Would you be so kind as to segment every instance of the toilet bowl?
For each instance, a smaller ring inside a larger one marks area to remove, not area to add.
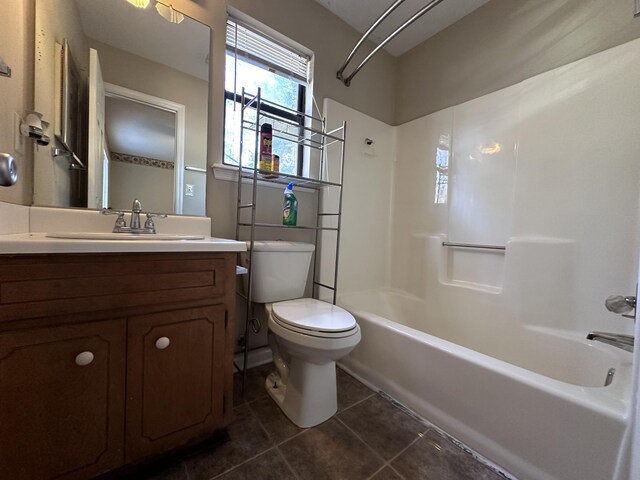
[[[276,371],[267,376],[266,385],[269,394],[293,423],[304,428],[314,426],[331,418],[337,410],[336,371],[335,362],[352,351],[361,339],[360,329],[352,316],[340,307],[314,299],[307,298],[276,303],[266,306],[268,316],[269,342],[273,354]]]
[[[302,298],[307,281],[314,245],[296,242],[270,241],[255,241],[252,254],[251,301],[264,304],[269,331],[268,336],[276,370],[267,377],[265,384],[269,394],[289,419],[297,425],[304,428],[314,426],[331,418],[337,412],[336,369],[335,362],[350,352],[361,341],[360,329],[352,315],[338,306],[311,298]]]

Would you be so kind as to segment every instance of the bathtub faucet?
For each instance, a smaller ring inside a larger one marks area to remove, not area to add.
[[[589,340],[597,341],[622,349],[626,351],[633,352],[634,348],[634,336],[630,335],[609,333],[603,332],[593,331],[588,334],[586,338]]]

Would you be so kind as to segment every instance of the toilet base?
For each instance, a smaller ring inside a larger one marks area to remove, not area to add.
[[[335,362],[331,361],[320,365],[292,357],[289,366],[289,377],[286,385],[282,382],[277,371],[272,373],[267,377],[265,385],[269,394],[289,419],[299,427],[306,428],[315,426],[331,418],[337,411],[336,367]]]

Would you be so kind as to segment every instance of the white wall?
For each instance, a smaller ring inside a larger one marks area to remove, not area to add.
[[[382,122],[328,98],[324,103],[324,113],[327,119],[328,131],[337,128],[346,120],[345,160],[343,188],[343,205],[338,282],[339,292],[344,293],[382,287],[388,284],[389,267],[391,196],[395,138],[394,128]],[[327,232],[322,235],[322,283],[333,285],[333,265],[335,250],[335,233]],[[336,145],[329,149],[329,181],[339,181],[339,153]],[[337,189],[333,188],[326,194],[323,208],[325,212],[337,212]],[[369,148],[365,143],[366,137],[374,141]]]
[[[606,311],[602,303],[609,294],[634,294],[637,265],[640,168],[640,136],[636,133],[640,117],[640,40],[634,41],[529,79],[511,87],[399,126],[393,207],[390,285],[425,299],[430,308],[448,309],[447,305],[462,304],[502,316],[517,324],[573,331],[581,336],[594,329],[631,334],[633,323]],[[434,204],[435,182],[435,153],[442,135],[452,138],[448,204]],[[506,254],[471,250],[447,249],[439,245],[442,239],[459,242],[507,244]]]
[[[632,334],[633,322],[606,311],[602,302],[611,294],[634,294],[636,287],[640,216],[640,136],[636,133],[640,118],[640,40],[634,40],[488,95],[393,128],[329,100],[325,106],[329,122],[344,118],[348,122],[343,234],[341,246],[340,291],[344,293],[386,286],[413,294],[437,314],[464,314],[500,316],[512,328],[553,328],[583,337],[591,329]],[[436,150],[448,142],[450,153],[448,203],[435,204]],[[441,240],[506,245],[506,253],[444,248]],[[362,154],[364,137],[377,139],[378,156],[373,158]]]

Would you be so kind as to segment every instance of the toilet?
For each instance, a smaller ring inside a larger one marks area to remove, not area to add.
[[[269,331],[269,341],[276,369],[265,379],[268,393],[292,422],[303,428],[314,426],[331,418],[337,411],[336,377],[335,362],[352,351],[361,339],[360,328],[351,314],[338,306],[311,298],[303,298],[315,245],[305,243],[281,241],[255,241],[252,259],[251,279],[252,285],[251,300],[256,303],[263,304]]]

